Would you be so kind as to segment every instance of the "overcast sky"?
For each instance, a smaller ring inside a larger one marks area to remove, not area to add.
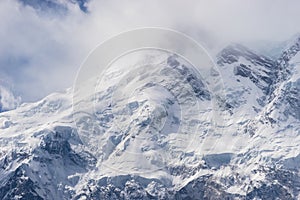
[[[56,10],[37,10],[20,3],[16,0],[0,0],[0,84],[11,89],[25,101],[35,101],[54,91],[60,91],[72,86],[77,70],[90,51],[106,39],[121,32],[135,28],[152,26],[169,28],[181,31],[191,36],[206,47],[210,52],[229,42],[239,42],[247,44],[264,41],[278,42],[287,40],[300,31],[299,17],[300,1],[294,0],[287,1],[271,0],[230,0],[208,1],[154,0],[149,1],[135,0],[126,1],[122,0],[116,1],[92,0],[86,5],[89,12],[85,13],[75,4],[66,4],[66,11]]]

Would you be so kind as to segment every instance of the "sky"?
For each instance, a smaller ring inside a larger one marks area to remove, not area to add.
[[[176,0],[153,0],[149,1],[141,0],[112,0],[108,1],[100,0],[91,0],[85,4],[86,13],[76,4],[72,3],[68,0],[60,0],[62,7],[50,8],[24,4],[25,0],[0,0],[0,88],[5,88],[6,94],[10,102],[21,102],[36,101],[55,91],[62,91],[72,86],[80,66],[89,53],[98,45],[109,38],[124,31],[144,27],[159,27],[173,29],[184,33],[192,37],[205,47],[213,54],[215,50],[231,42],[247,44],[254,46],[267,41],[275,44],[287,40],[300,32],[299,18],[300,20],[300,1],[294,0],[287,1],[271,0],[222,0],[216,1],[188,0],[184,1]],[[32,1],[38,4],[46,0]],[[50,0],[57,3],[59,0]],[[0,89],[0,93],[5,89]],[[9,90],[12,94],[8,95]]]

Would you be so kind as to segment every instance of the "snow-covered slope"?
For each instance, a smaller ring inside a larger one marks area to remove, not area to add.
[[[216,96],[208,88],[207,84],[189,63],[180,57],[164,52],[153,52],[148,50],[119,59],[105,72],[106,74],[95,87],[95,94],[86,99],[73,102],[71,89],[63,93],[55,93],[36,103],[22,104],[18,109],[0,113],[0,199],[276,199],[296,199],[300,197],[299,156],[300,149],[299,122],[300,56],[298,40],[283,52],[278,61],[259,55],[240,45],[230,45],[216,56],[219,72],[214,72],[216,76],[221,76],[224,84],[224,96]]]

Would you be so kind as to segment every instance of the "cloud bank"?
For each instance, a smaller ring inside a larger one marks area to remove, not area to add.
[[[131,0],[116,1],[90,0],[86,5],[89,12],[85,13],[75,4],[68,4],[67,12],[39,12],[31,6],[25,6],[17,0],[2,0],[0,4],[0,79],[4,80],[14,87],[17,94],[21,96],[24,101],[34,101],[54,91],[61,90],[71,86],[81,64],[91,50],[108,38],[123,31],[141,27],[162,27],[178,30],[191,36],[212,52],[229,42],[250,43],[264,41],[279,42],[287,39],[300,32],[299,20],[300,16],[298,9],[300,5],[300,1],[292,0],[287,2],[276,0],[249,0],[241,1],[237,0],[219,1],[214,0],[210,1],[189,0],[185,1],[173,0],[158,1],[160,0],[145,1]]]

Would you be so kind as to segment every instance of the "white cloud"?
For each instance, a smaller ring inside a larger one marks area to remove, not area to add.
[[[6,111],[14,109],[18,106],[21,101],[21,99],[20,97],[16,97],[10,90],[2,86],[0,86],[0,112],[2,111]]]
[[[192,36],[210,50],[217,46],[231,41],[244,42],[259,40],[281,41],[287,39],[296,33],[300,32],[298,23],[300,2],[292,0],[288,2],[275,0],[247,0],[243,1],[237,0],[219,1],[215,0],[209,1],[189,0],[185,1],[175,0],[167,0],[161,1],[157,0],[147,1],[129,0],[117,0],[105,1],[91,0],[88,6],[90,11],[87,15],[79,10],[78,6],[70,4],[68,14],[55,17],[55,13],[38,13],[30,7],[24,7],[15,0],[2,0],[0,4],[0,78],[10,82],[21,95],[25,101],[38,99],[55,90],[60,90],[71,86],[79,66],[91,50],[106,39],[122,31],[129,30],[133,28],[149,26],[172,28]]]

